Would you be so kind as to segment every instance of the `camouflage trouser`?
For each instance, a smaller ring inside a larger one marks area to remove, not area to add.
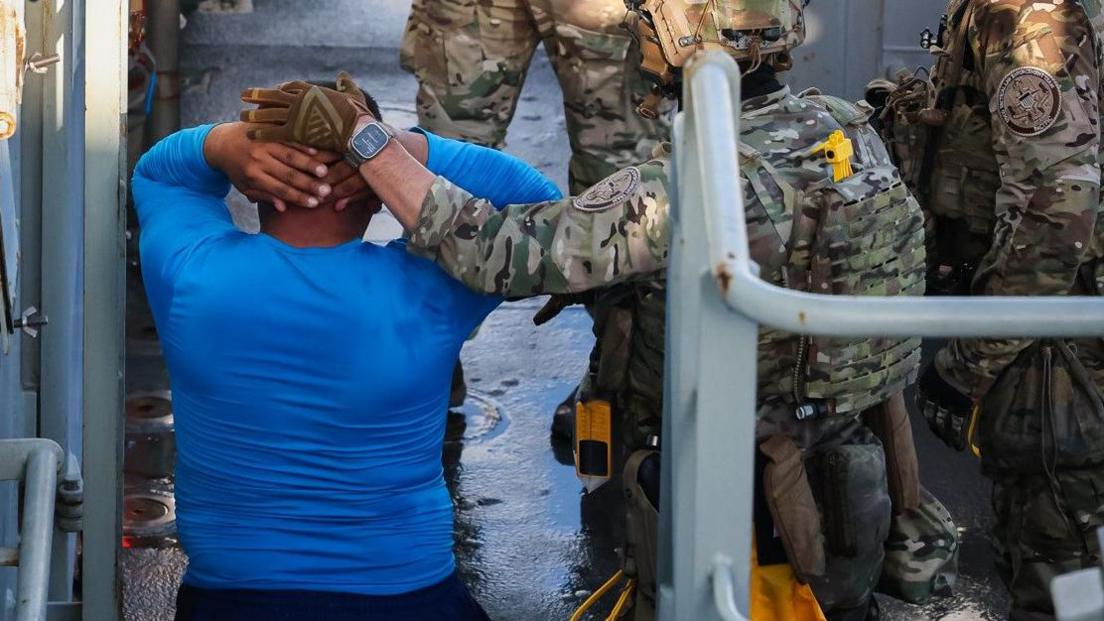
[[[635,115],[635,107],[650,90],[640,75],[638,50],[621,26],[626,10],[622,0],[415,0],[403,42],[401,57],[403,67],[415,73],[420,85],[417,98],[419,121],[423,127],[440,135],[502,148],[536,45],[543,41],[563,91],[566,122],[573,155],[570,164],[571,192],[575,195],[622,168],[648,160],[656,143],[669,137],[668,121],[646,121]]]
[[[992,537],[997,559],[997,569],[1012,595],[1013,603],[1010,619],[1014,621],[1038,621],[1054,619],[1049,587],[1050,581],[1058,575],[1098,565],[1100,553],[1096,531],[1104,525],[1104,467],[1084,470],[1058,471],[1052,479],[1044,474],[986,473],[994,482],[992,505],[996,517]]]

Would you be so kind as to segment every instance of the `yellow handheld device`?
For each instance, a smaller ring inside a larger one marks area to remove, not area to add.
[[[610,479],[612,468],[612,417],[610,403],[602,399],[576,403],[576,416],[574,454],[577,475],[588,492],[593,492]]]
[[[827,161],[832,167],[834,181],[838,182],[854,175],[851,161],[854,154],[853,142],[840,130],[836,130],[829,136],[827,140],[813,149],[812,154],[822,153]]]

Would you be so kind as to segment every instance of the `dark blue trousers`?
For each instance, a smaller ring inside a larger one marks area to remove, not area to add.
[[[487,614],[475,600],[457,575],[453,575],[443,582],[414,592],[395,596],[375,596],[307,591],[224,590],[199,588],[185,584],[179,588],[175,621],[489,621]]]

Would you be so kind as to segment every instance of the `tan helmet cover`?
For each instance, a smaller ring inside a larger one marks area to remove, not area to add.
[[[782,61],[783,66],[789,61],[786,52],[800,45],[805,39],[804,0],[641,0],[637,2],[630,0],[630,29],[635,30],[643,55],[642,69],[661,85],[669,85],[674,81],[675,70],[682,67],[699,51],[724,50],[737,60],[754,63]]]

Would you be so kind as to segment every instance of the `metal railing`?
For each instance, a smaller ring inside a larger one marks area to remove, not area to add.
[[[44,621],[46,616],[51,554],[54,531],[55,504],[58,474],[64,458],[62,450],[54,441],[45,439],[0,440],[0,481],[22,481],[24,486],[22,516],[18,549],[0,548],[0,565],[18,567],[17,598],[15,613],[15,621]]]
[[[687,69],[684,96],[685,111],[676,119],[672,257],[669,272],[669,317],[661,507],[658,613],[661,620],[742,620],[747,616],[752,514],[758,328],[764,326],[803,334],[837,336],[1004,337],[1104,336],[1104,298],[1035,298],[1013,297],[961,298],[879,298],[807,294],[774,286],[760,279],[750,255],[736,148],[739,134],[740,70],[731,57],[719,52],[701,57]]]

